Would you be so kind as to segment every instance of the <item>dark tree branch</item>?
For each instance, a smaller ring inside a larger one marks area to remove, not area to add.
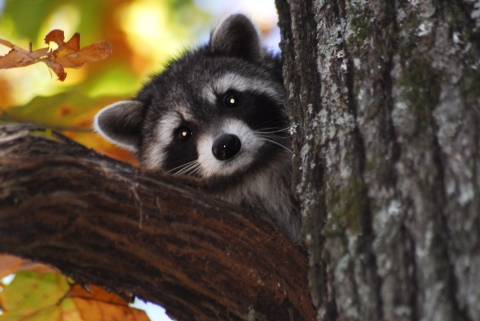
[[[265,222],[247,213],[242,215],[234,208],[225,203],[211,199],[194,190],[195,182],[185,178],[167,176],[141,170],[98,154],[59,135],[55,135],[57,141],[35,134],[36,128],[31,126],[4,126],[0,130],[0,251],[51,264],[78,281],[97,284],[116,291],[129,291],[140,298],[164,305],[169,315],[180,320],[315,320],[315,312],[308,294],[307,275],[308,263],[304,250],[287,239]]]

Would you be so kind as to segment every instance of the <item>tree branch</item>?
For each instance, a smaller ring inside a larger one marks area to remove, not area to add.
[[[2,125],[0,131],[0,251],[51,264],[80,282],[97,284],[116,291],[128,291],[143,299],[161,304],[170,316],[182,320],[314,320],[315,312],[308,294],[307,276],[308,264],[305,251],[276,231],[266,222],[248,213],[241,214],[227,203],[212,199],[194,190],[195,183],[192,179],[164,175],[139,169],[96,153],[54,132],[56,141],[37,134],[43,131],[35,127],[23,125],[16,126]]]

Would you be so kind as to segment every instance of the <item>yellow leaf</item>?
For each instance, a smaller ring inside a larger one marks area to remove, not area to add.
[[[39,309],[30,314],[26,314],[22,311],[17,311],[13,313],[6,313],[0,316],[0,321],[86,321],[80,314],[75,304],[72,299],[64,299],[60,304],[42,309]],[[97,320],[102,320],[98,318]]]
[[[149,321],[145,312],[128,306],[128,302],[115,293],[110,293],[97,286],[90,285],[91,293],[77,285],[70,288],[65,276],[55,273],[38,274],[26,271],[17,273],[13,281],[0,292],[0,307],[4,313],[0,317],[0,321],[80,321],[103,320],[134,321]]]
[[[27,316],[32,314],[39,309],[56,304],[65,294],[70,288],[64,276],[56,273],[51,273],[39,274],[28,271],[23,271],[16,274],[13,280],[0,294],[0,301],[5,315],[10,312],[15,313],[18,311],[23,311],[23,315]]]

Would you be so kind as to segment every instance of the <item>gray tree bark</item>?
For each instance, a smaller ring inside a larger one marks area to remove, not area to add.
[[[294,188],[302,202],[303,231],[310,258],[309,279],[312,298],[320,320],[480,320],[480,155],[480,0],[411,0],[395,1],[381,0],[317,1],[276,0],[280,18],[285,85],[287,90],[287,106],[294,128]]]

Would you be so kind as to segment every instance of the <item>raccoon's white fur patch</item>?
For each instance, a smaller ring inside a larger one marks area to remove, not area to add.
[[[228,73],[216,79],[206,87],[203,90],[202,95],[207,101],[213,105],[215,104],[217,97],[216,95],[221,95],[230,90],[235,90],[239,92],[251,91],[257,93],[266,95],[278,103],[282,103],[284,98],[283,95],[283,88],[277,83],[263,79],[249,78],[232,73]]]
[[[214,175],[226,176],[231,174],[238,170],[246,167],[251,163],[255,161],[255,154],[263,143],[263,140],[257,136],[253,130],[246,124],[242,121],[234,119],[227,119],[222,125],[219,131],[212,133],[206,133],[200,136],[197,143],[198,161],[200,165],[200,172],[203,177],[210,177]],[[241,145],[241,150],[232,159],[224,161],[217,160],[212,152],[212,145],[216,138],[223,134],[231,134],[235,135],[240,139]]]
[[[145,163],[145,167],[151,169],[160,168],[163,164],[165,160],[165,150],[167,146],[171,143],[175,129],[179,126],[182,121],[181,115],[177,112],[170,112],[161,117],[158,123],[156,130],[157,143],[148,145],[146,151]]]

